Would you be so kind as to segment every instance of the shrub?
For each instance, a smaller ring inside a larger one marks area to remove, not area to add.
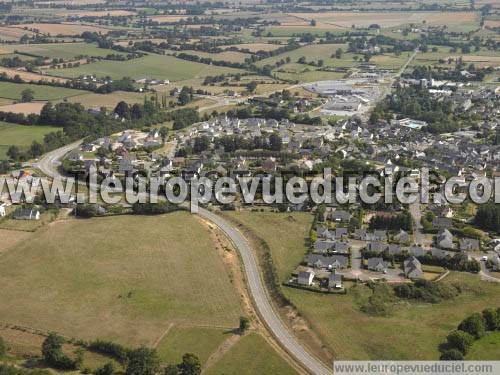
[[[486,325],[485,320],[482,315],[478,313],[475,313],[470,316],[461,322],[457,329],[459,329],[472,335],[477,339],[481,338],[485,333],[486,329]]]
[[[461,352],[456,349],[451,349],[442,353],[442,354],[440,357],[441,360],[462,360],[465,358],[464,357]]]
[[[499,310],[496,310],[492,308],[487,309],[483,310],[482,315],[484,319],[486,325],[486,329],[490,331],[494,331],[500,328],[500,319]]]
[[[468,333],[460,330],[456,330],[452,332],[447,336],[447,343],[449,349],[455,349],[459,351],[465,355],[474,341],[474,337]]]

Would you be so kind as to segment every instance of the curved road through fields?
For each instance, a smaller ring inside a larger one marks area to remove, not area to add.
[[[301,345],[293,334],[288,329],[277,313],[273,308],[263,280],[260,274],[257,262],[256,257],[245,237],[227,221],[221,217],[205,209],[199,208],[199,215],[219,227],[231,240],[241,255],[249,289],[259,313],[268,328],[283,347],[306,369],[313,374],[322,375],[329,375],[333,373],[333,370],[311,354]],[[62,157],[78,146],[79,142],[74,143],[48,153],[41,157],[39,161],[33,165],[46,175],[53,178],[60,175],[58,167],[61,163]]]

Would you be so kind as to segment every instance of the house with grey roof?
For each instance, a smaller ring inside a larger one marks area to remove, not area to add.
[[[337,222],[347,222],[351,219],[351,215],[349,212],[342,210],[337,210],[331,213],[331,220]]]
[[[451,228],[453,224],[451,218],[443,217],[435,217],[432,222],[432,226],[436,229],[442,230],[443,229],[447,229]]]
[[[366,247],[367,251],[377,252],[379,253],[384,251],[388,248],[388,244],[378,241],[372,241],[366,244],[368,245]]]
[[[350,246],[351,245],[347,242],[341,241],[336,241],[334,247],[334,252],[339,253],[343,253],[347,254],[349,250]]]
[[[426,251],[420,246],[411,246],[408,251],[410,255],[417,257],[420,257],[425,255]]]
[[[436,248],[432,248],[431,251],[432,256],[437,258],[442,259],[448,256],[452,256],[456,254],[456,253],[449,251],[441,249]]]
[[[404,272],[406,277],[411,279],[422,278],[423,276],[422,266],[420,262],[416,257],[412,256],[412,257],[406,259],[403,263]]]
[[[461,251],[479,251],[480,249],[480,242],[478,239],[468,238],[464,238],[459,240],[459,247]]]
[[[403,253],[403,250],[399,244],[389,244],[388,247],[388,253],[391,255],[399,255]]]
[[[314,254],[307,254],[306,260],[307,266],[312,267],[319,269],[337,269],[346,268],[348,264],[348,257],[341,255],[332,255],[326,256],[328,255]]]
[[[454,247],[453,240],[453,236],[449,230],[447,229],[441,229],[438,233],[436,237],[436,245],[441,248],[446,249],[451,249]]]
[[[359,229],[355,229],[353,236],[355,239],[360,240],[368,241],[370,238],[370,237],[365,229],[357,228]]]
[[[393,240],[398,243],[402,244],[409,243],[410,241],[410,236],[407,231],[401,230],[400,231],[400,232],[395,235],[394,234]]]
[[[382,259],[384,258],[378,257],[368,258],[368,269],[374,271],[379,272],[383,272],[387,271],[388,265],[389,264]]]
[[[314,271],[310,270],[308,271],[302,271],[298,273],[298,276],[297,281],[299,285],[303,285],[308,286],[312,285],[315,274]]]
[[[348,228],[336,228],[335,231],[335,239],[344,239],[348,237]]]
[[[317,240],[314,245],[314,251],[321,252],[326,252],[333,249],[335,245],[335,241],[325,240]]]
[[[318,227],[317,230],[317,234],[318,238],[333,239],[335,238],[335,233],[327,228],[325,227]]]
[[[387,239],[387,231],[385,230],[374,230],[373,235],[373,240],[376,241],[386,241]]]
[[[329,275],[328,280],[328,288],[334,288],[338,289],[342,288],[342,275],[337,273],[334,271]]]

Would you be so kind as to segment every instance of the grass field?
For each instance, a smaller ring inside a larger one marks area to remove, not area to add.
[[[453,273],[444,280],[454,282],[460,282],[464,287],[464,292],[454,300],[433,305],[427,304],[402,304],[396,308],[392,317],[374,317],[361,312],[358,306],[371,292],[366,286],[360,286],[349,290],[348,295],[324,295],[288,288],[282,288],[285,294],[309,322],[337,359],[433,359],[439,358],[438,346],[458,323],[473,312],[481,311],[487,307],[500,307],[500,285],[484,282],[474,275],[462,273]],[[294,220],[287,220],[288,214],[264,213],[241,213],[230,213],[254,231],[267,242],[270,247],[275,264],[282,279],[298,264],[305,249],[303,245],[312,218],[306,214],[293,214]]]
[[[30,89],[34,91],[34,100],[54,100],[61,99],[84,94],[88,92],[87,91],[71,89],[69,88],[41,85],[29,84],[19,84],[7,82],[0,82],[0,97],[15,100],[21,100],[21,92],[26,89]]]
[[[466,357],[467,360],[500,360],[500,332],[494,332],[487,335],[474,343]]]
[[[262,337],[256,334],[250,334],[244,337],[229,350],[214,366],[207,369],[206,374],[208,375],[223,374],[227,375],[276,374],[284,375],[291,374],[296,374],[296,372],[287,362],[277,355]]]
[[[0,122],[0,159],[5,158],[7,150],[12,145],[19,146],[21,149],[26,148],[34,141],[42,141],[45,134],[61,129],[59,128],[44,126],[26,126]]]
[[[312,216],[307,213],[282,213],[260,212],[243,212],[227,212],[228,215],[243,223],[251,229],[260,237],[266,240],[272,250],[273,260],[277,269],[280,281],[284,281],[288,279],[292,270],[300,263],[306,251],[305,243],[312,221]]]
[[[109,54],[123,54],[121,53],[110,49],[100,48],[97,45],[83,42],[79,42],[75,43],[59,43],[37,44],[17,44],[2,46],[1,49],[10,53],[17,51],[23,53],[27,53],[42,57],[72,59],[81,55],[99,57],[104,57]]]
[[[60,69],[47,71],[48,74],[71,78],[86,74],[94,74],[100,77],[107,76],[117,79],[127,76],[136,79],[147,77],[161,79],[168,79],[172,81],[182,80],[210,75],[216,75],[240,72],[243,70],[213,66],[204,64],[181,60],[171,56],[155,55],[149,55],[144,57],[124,62],[112,61],[103,61],[95,63],[82,65],[76,68]]]
[[[173,322],[195,325],[213,325],[231,328],[237,327],[241,309],[238,296],[232,287],[225,267],[203,227],[188,213],[179,212],[159,217],[124,216],[86,220],[73,220],[52,223],[37,232],[37,241],[25,241],[4,252],[0,266],[0,281],[3,286],[0,291],[0,320],[37,328],[83,339],[104,338],[115,340],[128,345],[153,344]]]
[[[225,333],[223,330],[215,328],[187,327],[173,327],[168,333],[166,337],[162,340],[157,348],[159,355],[163,363],[177,363],[181,362],[183,354],[188,353],[192,353],[198,356],[203,365],[214,351],[218,348],[221,343],[232,335],[232,333]]]

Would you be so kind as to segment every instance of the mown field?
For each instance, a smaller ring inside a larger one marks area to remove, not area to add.
[[[394,309],[393,315],[389,317],[374,317],[360,311],[359,306],[371,293],[367,287],[361,286],[349,290],[348,295],[324,295],[288,288],[282,288],[285,294],[308,321],[337,359],[435,359],[439,357],[438,346],[458,323],[471,313],[481,311],[487,307],[500,307],[500,285],[488,283],[480,280],[478,276],[464,273],[453,273],[446,278],[446,282],[456,282],[463,286],[463,293],[455,299],[437,304],[404,303]],[[288,271],[297,265],[303,251],[304,238],[309,228],[310,218],[301,222],[299,218],[301,214],[294,216],[295,220],[286,220],[286,214],[240,213],[231,213],[269,243],[275,264],[281,277],[286,277]],[[500,359],[500,355],[495,358]]]
[[[205,374],[210,375],[222,374],[231,375],[276,374],[285,375],[297,373],[287,362],[275,353],[270,345],[260,336],[256,334],[249,334],[236,343],[214,366],[207,369]]]
[[[490,333],[475,342],[474,343],[466,357],[467,360],[500,360],[500,332],[493,332],[495,333]]]
[[[160,343],[157,349],[162,362],[167,363],[180,363],[183,355],[188,352],[197,355],[203,366],[212,353],[216,351],[220,344],[232,336],[232,332],[225,332],[221,329],[215,328],[189,327],[173,327],[168,333],[164,339]]]
[[[90,64],[85,64],[76,68],[72,68],[52,70],[47,70],[47,74],[72,78],[87,74],[94,74],[100,77],[108,76],[117,79],[127,76],[136,79],[147,77],[175,81],[199,77],[204,77],[208,75],[217,75],[231,73],[242,72],[241,70],[214,66],[182,60],[168,55],[149,55],[144,57],[123,62],[115,61],[103,61]]]
[[[273,252],[273,259],[281,281],[288,280],[291,271],[299,264],[306,252],[306,242],[313,217],[308,213],[282,213],[260,212],[226,212],[227,215],[243,223],[251,229],[260,237],[266,240]]]
[[[29,147],[33,141],[42,141],[45,134],[55,131],[60,130],[60,128],[45,126],[28,126],[12,124],[10,123],[0,122],[0,159],[6,158],[6,153],[9,147],[13,145],[19,146],[22,149]]]
[[[1,47],[1,50],[9,53],[13,53],[16,51],[42,57],[56,58],[71,59],[81,55],[99,57],[104,57],[109,54],[124,54],[110,49],[100,48],[95,44],[80,42],[76,43],[59,43],[37,44],[21,44],[5,45]]]
[[[241,309],[238,296],[232,287],[226,269],[205,229],[189,213],[179,212],[160,217],[143,217],[125,216],[85,220],[72,220],[53,223],[37,231],[37,240],[19,243],[3,253],[0,265],[0,281],[3,286],[0,291],[0,320],[84,339],[101,338],[116,340],[126,345],[153,344],[173,322],[194,325],[212,325],[231,328],[237,327]]]
[[[44,101],[61,99],[86,94],[87,91],[72,89],[68,88],[43,85],[29,84],[19,84],[7,82],[0,82],[0,98],[5,98],[15,100],[20,100],[22,91],[28,89],[32,90],[34,93],[34,100],[42,100]]]

